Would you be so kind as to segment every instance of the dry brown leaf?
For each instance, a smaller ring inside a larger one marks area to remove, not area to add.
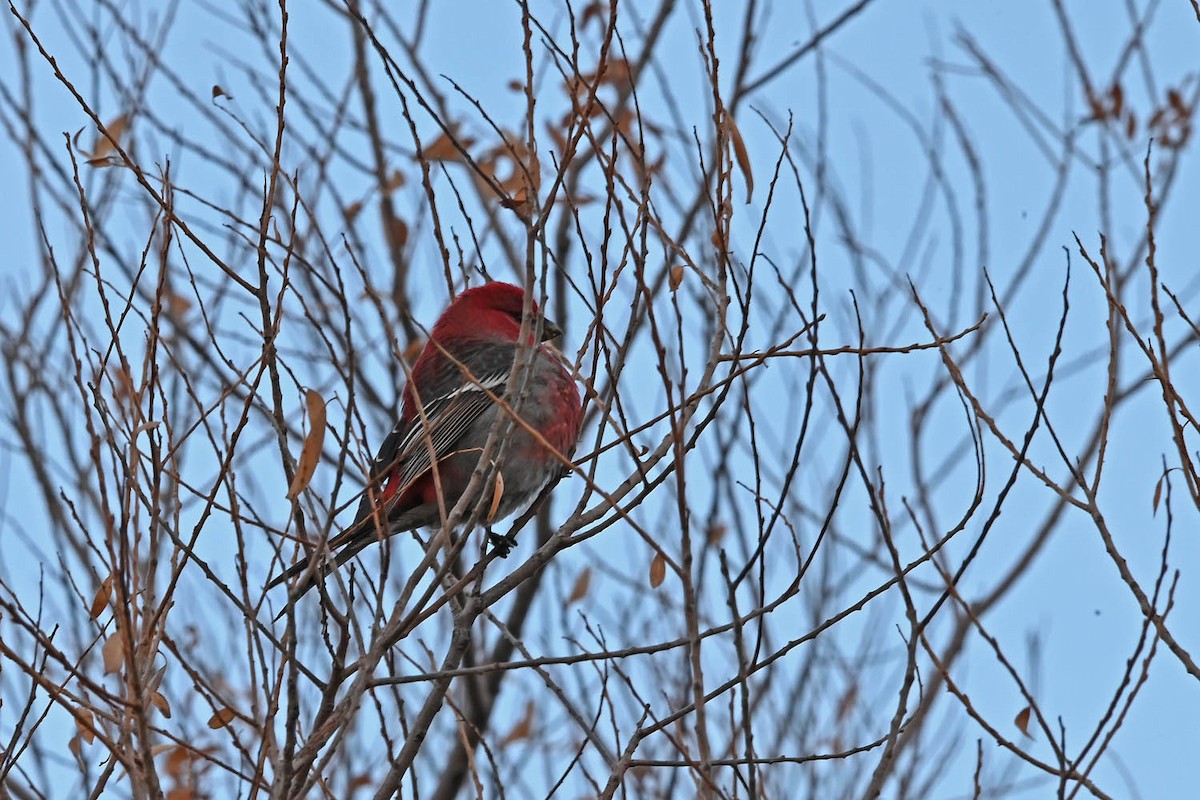
[[[532,196],[523,185],[517,192],[510,197],[503,197],[500,202],[501,206],[514,211],[521,220],[527,221],[531,218],[533,206]]]
[[[628,136],[630,135],[633,128],[633,123],[635,119],[634,112],[631,108],[626,108],[617,116],[613,123],[614,132]],[[641,149],[636,140],[630,143],[636,150],[634,154],[640,156]]]
[[[167,308],[170,314],[178,319],[183,317],[192,307],[192,303],[189,298],[175,293],[168,290],[163,292],[167,303]]]
[[[500,748],[520,740],[529,738],[532,732],[535,713],[535,706],[533,701],[527,701],[523,717],[504,737],[500,743]]]
[[[114,140],[119,143],[129,125],[129,114],[122,114],[109,122],[104,126],[108,133],[107,137],[102,133],[98,133],[96,142],[91,153],[89,162],[99,159],[104,159],[115,150]]]
[[[116,673],[120,671],[124,663],[125,657],[125,634],[119,627],[105,642],[102,648],[102,657],[105,674]]]
[[[91,620],[96,620],[103,612],[107,606],[112,592],[113,578],[111,573],[103,582],[97,591],[93,599],[89,612],[89,616]]]
[[[70,737],[68,744],[69,751],[77,758],[80,757],[81,744],[79,735]]]
[[[165,800],[193,800],[196,796],[194,789],[184,786],[175,786],[165,796]]]
[[[453,161],[462,160],[464,154],[459,150],[466,151],[474,144],[473,138],[465,137],[458,139],[458,147],[449,134],[443,133],[429,145],[423,148],[421,154],[422,158],[429,161]]]
[[[219,85],[214,84],[211,91],[213,101],[221,97],[225,97],[229,99],[233,98],[225,92]]]
[[[169,703],[161,693],[156,691],[151,696],[151,704],[160,711],[164,717],[169,719],[171,716],[171,712]]]
[[[489,156],[486,156],[476,159],[475,165],[476,169],[473,172],[473,179],[476,185],[480,190],[491,189],[498,184],[497,171],[497,163],[495,158]]]
[[[729,132],[733,147],[735,158],[744,177],[747,187],[747,194],[746,203],[750,204],[754,187],[754,182],[750,160],[746,146],[732,115],[726,113],[724,118]]]
[[[390,248],[394,250],[402,250],[407,242],[409,235],[409,229],[407,223],[402,219],[398,217],[393,217],[388,222],[385,232]]]
[[[619,59],[608,62],[603,78],[604,82],[622,89],[629,88],[632,84],[632,71],[629,62],[623,59]]]
[[[362,201],[356,201],[346,206],[343,212],[348,223],[352,224],[363,209],[364,205]]]
[[[570,605],[581,600],[587,595],[590,583],[591,570],[590,567],[584,567],[577,576],[575,583],[569,596],[566,601],[566,605]]]
[[[92,713],[89,709],[83,708],[78,708],[74,710],[74,715],[79,738],[89,744],[93,742],[95,737],[94,718]]]
[[[709,545],[716,545],[723,539],[728,530],[727,526],[714,520],[710,522],[706,534],[706,540]]]
[[[857,703],[858,687],[856,683],[852,682],[847,688],[840,700],[837,708],[836,717],[839,722],[844,721],[849,715]]]
[[[306,488],[314,474],[322,449],[326,426],[326,403],[319,393],[312,389],[306,389],[306,401],[309,423],[309,430],[304,442],[294,477],[287,495],[288,499],[294,499]]]
[[[112,392],[114,399],[120,402],[124,402],[132,399],[136,399],[136,387],[128,365],[127,363],[123,363],[112,371],[114,379]]]
[[[669,286],[672,292],[677,291],[682,283],[684,276],[684,266],[678,265],[671,268],[669,274]]]
[[[1031,707],[1026,705],[1016,716],[1014,720],[1015,724],[1025,736],[1029,737],[1030,735],[1028,729],[1031,711]]]
[[[407,183],[407,177],[400,169],[395,169],[383,187],[383,192],[389,194],[402,187]]]
[[[209,720],[207,724],[210,729],[218,729],[226,726],[236,718],[236,713],[232,708],[224,707],[215,712]]]
[[[1157,509],[1161,499],[1161,495],[1165,477],[1166,477],[1164,473],[1156,482],[1152,500],[1152,516],[1156,516]]]
[[[1190,107],[1184,102],[1178,89],[1172,88],[1167,91],[1167,99],[1168,105],[1182,116],[1188,116],[1190,113]]]
[[[492,523],[496,517],[504,494],[504,481],[502,473],[496,472],[491,503],[486,519],[487,524]]]
[[[586,28],[590,21],[594,19],[602,26],[605,22],[601,15],[611,4],[602,0],[595,0],[586,6],[580,14],[580,20],[578,26],[581,29]]]
[[[517,79],[512,79],[507,83],[507,87],[512,91],[516,92],[520,92],[524,91],[524,84],[521,80]]]
[[[649,581],[651,588],[657,589],[665,581],[667,563],[663,554],[659,551],[652,560],[649,571]]]
[[[620,89],[628,88],[631,84],[632,72],[628,61],[623,59],[615,59],[607,62],[602,69],[600,77],[601,83],[612,85]],[[584,80],[590,84],[596,79],[596,72],[591,75],[585,76]]]
[[[186,748],[182,746],[175,746],[168,757],[164,766],[165,771],[168,776],[176,780],[180,779],[185,775],[192,758],[191,752]]]

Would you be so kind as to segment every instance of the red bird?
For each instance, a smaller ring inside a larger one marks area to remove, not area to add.
[[[515,362],[523,369],[530,352],[520,341],[524,290],[511,284],[493,282],[461,292],[439,317],[413,368],[403,398],[400,418],[384,441],[372,465],[370,478],[353,523],[327,543],[339,567],[368,545],[390,535],[441,523],[436,477],[448,514],[465,492],[498,414],[508,414],[488,393],[512,406],[519,401],[518,416],[544,439],[545,445],[517,422],[512,422],[499,467],[502,495],[491,519],[500,519],[528,505],[546,486],[567,472],[561,457],[570,459],[580,431],[582,411],[577,385],[559,358],[545,346],[534,342],[533,325],[540,313],[535,302],[527,346],[536,346],[527,382],[510,397],[505,391]],[[297,599],[333,567],[325,563],[310,571],[292,590]],[[294,564],[268,584],[267,590],[309,570],[310,559]],[[542,317],[542,342],[561,335],[559,327]],[[478,493],[467,506],[470,515],[479,499]]]

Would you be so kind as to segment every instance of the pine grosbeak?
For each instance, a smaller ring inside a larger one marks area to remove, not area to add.
[[[493,447],[493,456],[500,452],[499,482],[484,488],[484,516],[496,520],[523,508],[566,471],[562,459],[572,456],[583,417],[577,385],[558,357],[533,339],[532,328],[527,344],[536,347],[524,392],[520,375],[512,397],[506,391],[515,361],[523,370],[530,352],[520,344],[524,290],[511,284],[493,282],[461,292],[439,317],[411,372],[399,420],[384,441],[372,465],[370,478],[353,523],[327,543],[339,567],[368,545],[387,536],[441,523],[438,483],[447,515],[466,491],[497,416],[510,414],[489,397],[489,392],[517,410],[521,419],[541,436],[541,441],[516,421],[499,423],[500,432],[508,431],[507,442]],[[268,589],[307,571],[306,577],[292,591],[297,599],[333,566],[326,563],[311,571],[309,559],[293,565],[269,584]],[[542,341],[553,339],[562,333],[552,321],[542,318]],[[470,517],[480,498],[477,492],[466,507]],[[502,492],[494,512],[490,514],[496,491]],[[540,313],[533,303],[534,322]]]

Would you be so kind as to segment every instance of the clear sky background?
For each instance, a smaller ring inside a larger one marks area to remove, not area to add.
[[[1059,153],[1054,138],[1030,136],[1028,127],[1076,129],[1088,111],[1052,3],[1047,0],[877,0],[826,42],[821,58],[803,58],[743,107],[737,119],[758,172],[757,209],[778,148],[764,120],[783,127],[793,117],[797,140],[812,150],[823,146],[828,179],[840,188],[861,241],[914,283],[946,331],[974,323],[969,307],[950,302],[960,281],[972,285],[982,269],[1003,277],[1018,269],[1043,219],[1057,177],[1046,152]],[[1040,706],[1070,731],[1091,729],[1119,680],[1139,631],[1140,614],[1088,520],[1072,511],[1013,592],[985,616],[990,630],[1031,677]],[[1057,384],[1047,408],[1069,447],[1081,443],[1104,393],[1105,306],[1096,280],[1075,249],[1076,234],[1095,256],[1104,224],[1088,159],[1127,158],[1139,169],[1121,171],[1110,189],[1112,227],[1103,231],[1116,258],[1127,258],[1145,231],[1140,167],[1149,138],[1144,125],[1123,145],[1080,128],[1070,177],[1043,249],[1032,260],[1033,277],[1006,308],[1017,340],[1041,375],[1057,328],[1063,282],[1070,259],[1072,310],[1062,358],[1072,371]],[[1161,655],[1095,778],[1116,797],[1193,798],[1200,783],[1200,687],[1172,657]],[[1187,0],[1063,0],[1084,62],[1102,89],[1125,58],[1131,7],[1146,22],[1145,51],[1152,55],[1155,96],[1137,67],[1121,72],[1126,101],[1144,123],[1168,86],[1192,97],[1200,67],[1200,20]],[[1103,502],[1121,548],[1145,586],[1153,582],[1162,546],[1164,512],[1150,508],[1168,437],[1157,390],[1149,383],[1115,421]],[[518,120],[524,100],[506,85],[522,73],[517,4],[482,0],[433,15],[425,54],[431,71],[453,78],[500,119]],[[165,47],[175,63],[191,63],[190,88],[203,95],[219,83],[251,119],[272,116],[237,62],[261,58],[254,36],[238,34],[205,4],[184,1]],[[1190,142],[1157,231],[1160,277],[1193,312],[1197,310],[1200,174],[1191,156]],[[37,541],[40,509],[28,502],[28,470],[6,432],[0,463],[0,576],[18,591],[33,591],[30,550],[12,533],[14,518]],[[905,495],[906,396],[941,370],[935,354],[890,360],[881,373],[897,403],[872,409],[886,423],[870,455],[892,478],[889,497]],[[0,217],[0,318],[12,322],[13,299],[28,291],[38,256],[34,219],[22,192],[3,192]],[[1004,568],[1054,498],[1033,482],[1021,482],[963,585],[968,596]],[[680,72],[675,88],[685,122],[703,127],[706,106],[695,32],[702,18],[689,0],[676,13],[657,67]],[[826,203],[817,212],[824,298],[835,332],[853,342],[848,292],[865,288]],[[1182,571],[1170,624],[1185,648],[1200,648],[1197,511],[1185,507],[1177,516],[1170,563]],[[957,664],[959,681],[978,709],[1009,737],[1020,738],[1011,721],[1024,703],[985,646]],[[849,4],[820,0],[810,3],[764,3],[760,64],[773,64]],[[319,2],[290,3],[292,45],[315,67],[342,76],[351,51],[343,26],[331,37],[330,12]],[[53,145],[89,123],[42,63],[37,124]],[[780,196],[761,250],[793,260],[804,252],[802,214],[795,197]],[[969,797],[976,738],[989,738],[962,716],[947,721],[947,735],[966,740],[934,798]],[[980,219],[967,162],[938,113],[937,78],[971,138],[986,188]],[[87,59],[69,41],[48,5],[33,15],[37,29],[67,74],[85,75]],[[1000,350],[970,375],[996,404],[1020,384],[1012,362]],[[156,108],[198,139],[206,134],[173,86],[155,86]],[[927,211],[920,205],[930,178],[929,149],[939,151],[944,182],[965,214],[956,221],[941,198]],[[1023,98],[1024,122],[968,53],[969,38]],[[893,329],[865,323],[873,344],[904,344],[928,338],[916,317]],[[0,187],[23,186],[25,166],[8,132],[0,142]],[[1193,343],[1175,371],[1179,389],[1194,398],[1200,389]],[[1050,797],[1056,789],[1026,768],[1013,773],[1024,798]],[[1001,424],[1022,433],[1032,411],[1025,398],[1003,406]],[[9,17],[0,47],[0,73],[11,74],[18,25]],[[1058,478],[1064,475],[1052,443],[1043,436],[1030,452]],[[720,2],[716,30],[738,31],[743,4]],[[963,436],[962,412],[943,408],[946,447]],[[431,291],[414,315],[431,321],[445,299]],[[888,637],[902,620],[898,605],[873,622]],[[650,90],[642,100],[644,114],[668,116]],[[747,213],[736,229],[748,249],[755,216]],[[949,493],[974,485],[974,475],[948,476]],[[1039,730],[1025,745],[1040,758],[1050,754]],[[1006,471],[1004,453],[990,449],[993,481]],[[935,220],[914,243],[912,228],[926,212]],[[414,259],[433,261],[432,243],[417,243]],[[621,594],[621,587],[599,579],[592,592]],[[413,186],[397,202],[420,204],[419,188]],[[891,685],[872,699],[890,711]],[[174,167],[203,186],[185,159]],[[169,143],[145,141],[143,147],[169,154]],[[102,115],[120,113],[120,103],[110,96]],[[908,303],[906,286],[896,285],[894,303]],[[986,249],[977,249],[979,225],[986,225]],[[637,8],[626,3],[631,37]],[[867,268],[868,280],[881,283],[883,273]],[[303,153],[288,152],[290,163],[302,164]],[[802,177],[815,183],[810,161]],[[813,464],[821,476],[834,465]]]

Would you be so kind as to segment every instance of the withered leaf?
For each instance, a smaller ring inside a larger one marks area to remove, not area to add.
[[[113,142],[119,143],[130,125],[130,115],[122,114],[117,118],[109,121],[103,128],[109,132],[107,137],[102,133],[96,133],[96,145],[91,150],[91,157],[89,163],[106,158],[116,149]]]
[[[236,717],[236,713],[232,708],[224,707],[215,712],[209,720],[207,724],[210,729],[218,729],[229,725]]]
[[[385,232],[389,246],[394,250],[401,250],[406,245],[409,235],[409,229],[407,223],[402,219],[398,217],[393,217],[388,220]]]
[[[503,474],[498,471],[496,471],[493,493],[490,506],[486,519],[489,524],[495,519],[504,495],[504,483]]]
[[[125,635],[123,630],[118,628],[105,642],[102,648],[102,657],[105,674],[118,673],[124,664],[125,654]]]
[[[678,265],[671,268],[669,274],[669,286],[672,291],[676,291],[681,285],[685,274],[683,265]]]
[[[88,744],[93,742],[95,737],[94,720],[92,712],[86,708],[78,708],[74,710],[74,715],[78,732],[78,737]]]
[[[211,94],[214,101],[222,96],[232,100],[232,96],[227,94],[219,85],[213,84]]]
[[[603,26],[604,20],[602,14],[610,4],[601,0],[594,0],[585,7],[580,15],[579,28],[581,29],[586,28],[593,19]]]
[[[837,708],[836,717],[839,722],[844,721],[857,704],[858,687],[856,683],[852,682],[847,688],[840,700]]]
[[[1119,83],[1116,83],[1110,88],[1109,95],[1111,103],[1112,113],[1114,117],[1121,117],[1123,109],[1123,89]]]
[[[192,759],[192,753],[186,748],[182,746],[174,746],[166,760],[164,767],[166,774],[177,781],[184,776]]]
[[[502,747],[520,740],[529,738],[532,732],[535,713],[535,706],[533,701],[527,701],[523,716],[505,736],[500,742],[500,746]]]
[[[91,620],[96,620],[103,612],[107,606],[112,592],[113,578],[111,573],[103,582],[96,592],[89,610],[89,616]]]
[[[169,313],[176,318],[181,318],[192,308],[192,302],[188,297],[169,291],[164,291],[164,295]]]
[[[650,565],[649,574],[649,581],[651,588],[657,589],[664,582],[666,574],[666,560],[663,554],[660,552],[655,554]]]
[[[730,135],[736,161],[745,179],[747,190],[746,204],[750,204],[754,187],[754,182],[751,164],[747,149],[744,141],[732,115],[726,113],[724,118]]]
[[[392,171],[392,173],[383,187],[384,193],[390,193],[404,186],[407,181],[406,175],[398,169]]]
[[[621,59],[614,59],[604,63],[594,72],[572,76],[567,78],[565,86],[567,92],[577,98],[581,98],[589,92],[591,86],[599,81],[600,85],[607,84],[622,90],[632,87],[632,72],[628,61]]]
[[[1169,106],[1178,112],[1181,116],[1187,116],[1190,110],[1186,103],[1184,103],[1181,93],[1176,89],[1172,88],[1167,91],[1167,101]]]
[[[571,605],[583,599],[587,594],[589,589],[591,572],[590,567],[584,567],[579,573],[569,596],[566,601],[566,605]]]
[[[526,187],[522,186],[517,192],[510,197],[505,197],[501,198],[500,203],[502,207],[514,211],[521,220],[528,222],[532,216],[533,204],[533,197],[528,191]]]
[[[130,119],[128,114],[123,114],[108,122],[104,127],[108,133],[107,137],[102,133],[98,133],[96,141],[91,154],[91,158],[89,162],[105,158],[115,150],[114,141],[119,142],[127,129]]]
[[[463,156],[451,136],[444,132],[428,146],[422,149],[421,154],[422,158],[429,161],[452,161],[461,160]],[[458,144],[465,152],[475,143],[471,137],[463,137],[458,139]]]
[[[1026,736],[1030,736],[1028,729],[1031,711],[1031,706],[1026,706],[1015,717],[1014,722],[1021,732]]]
[[[165,697],[159,692],[155,691],[151,696],[151,704],[160,711],[164,717],[169,719],[171,716],[171,711],[169,703]]]
[[[326,410],[325,401],[319,393],[310,388],[306,390],[306,403],[309,422],[309,430],[304,442],[293,479],[287,495],[288,499],[294,499],[307,487],[313,476],[321,454],[326,426]]]

